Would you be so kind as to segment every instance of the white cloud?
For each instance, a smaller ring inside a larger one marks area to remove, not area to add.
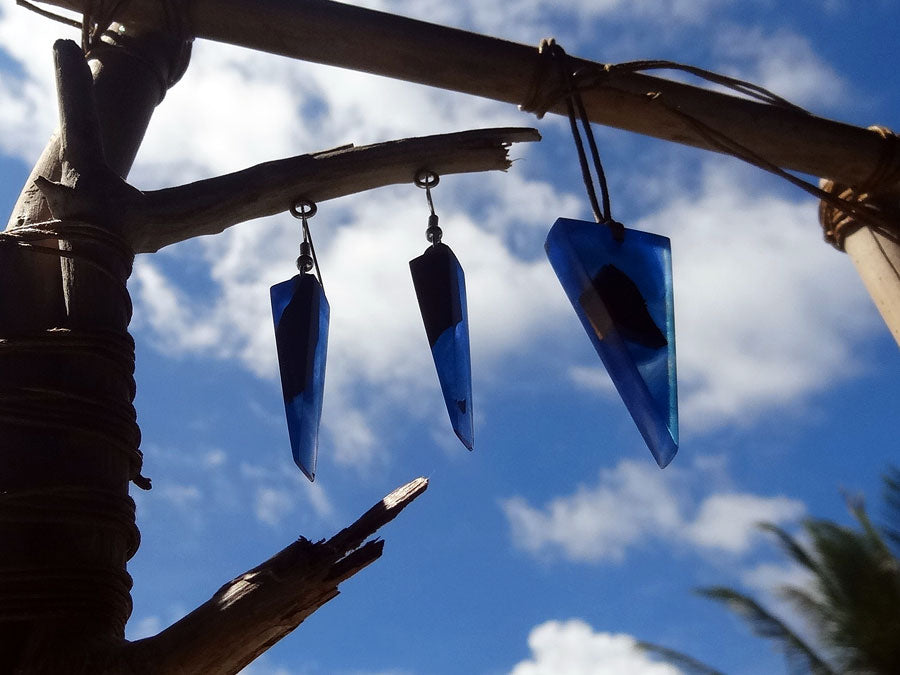
[[[272,488],[261,488],[257,490],[256,498],[255,511],[257,519],[261,522],[273,526],[277,526],[285,516],[289,514],[293,509],[294,505],[294,501],[290,493],[286,491]]]
[[[779,588],[786,586],[809,588],[812,578],[810,572],[796,563],[762,563],[754,567],[744,571],[741,576],[741,582],[755,592],[760,592],[776,596]]]
[[[700,547],[717,548],[735,554],[742,554],[748,551],[756,538],[761,535],[756,526],[761,522],[782,522],[795,520],[804,514],[805,508],[801,502],[783,497],[765,498],[748,494],[714,494],[704,500],[695,519],[686,529],[686,536]]]
[[[519,496],[505,501],[502,506],[511,526],[513,540],[518,547],[535,554],[547,551],[559,551],[568,559],[582,561],[623,560],[627,549],[648,537],[664,537],[667,531],[680,528],[682,524],[680,501],[666,475],[644,463],[622,461],[615,469],[602,471],[597,487],[591,488],[580,486],[574,495],[556,498],[541,509],[535,509]]]
[[[14,60],[18,68],[3,67],[0,71],[0,130],[0,150],[31,162],[39,155],[51,133],[58,126],[58,111],[56,99],[52,45],[57,38],[66,37],[78,39],[77,31],[61,28],[56,24],[7,2],[0,10],[0,50]]]
[[[156,510],[170,509],[180,521],[196,529],[206,526],[210,510],[220,514],[248,514],[260,523],[279,529],[289,517],[291,532],[299,525],[305,527],[334,526],[335,512],[327,491],[321,483],[309,484],[296,468],[280,454],[267,453],[255,458],[253,463],[245,461],[232,461],[228,453],[219,448],[175,448],[146,444],[142,448],[145,455],[144,471],[152,477],[157,471],[170,477],[166,482],[155,481],[152,492],[135,494],[143,518]]]
[[[623,460],[613,469],[601,471],[597,484],[591,487],[579,486],[574,494],[555,498],[542,507],[534,507],[521,497],[513,497],[502,502],[502,507],[510,524],[512,541],[517,547],[534,555],[547,555],[580,562],[623,561],[630,550],[655,539],[682,546],[689,545],[700,551],[740,555],[748,552],[756,540],[756,524],[762,521],[780,523],[801,517],[806,509],[801,502],[783,497],[762,497],[757,495],[729,492],[708,494],[696,507],[692,506],[691,492],[696,490],[695,484],[710,477],[709,473],[693,467],[694,475],[671,467],[663,473],[646,462]]]
[[[782,562],[764,562],[741,572],[740,581],[765,608],[777,616],[799,633],[811,644],[816,644],[817,632],[809,622],[809,617],[801,612],[785,598],[781,590],[786,586],[802,589],[814,597],[818,595],[814,577],[809,570],[792,561],[785,561],[783,556]],[[800,542],[807,545],[805,538],[801,535]]]
[[[183,485],[171,483],[158,488],[158,493],[164,499],[180,510],[184,510],[192,508],[202,499],[202,493],[200,489],[197,485]]]
[[[704,167],[699,191],[682,193],[636,227],[672,236],[681,428],[689,432],[729,424],[749,424],[771,409],[802,405],[805,397],[857,372],[861,365],[852,348],[876,317],[850,262],[822,242],[813,202],[798,203],[769,194],[747,180],[748,175],[725,160],[711,160]]]
[[[807,38],[784,29],[766,33],[762,28],[749,28],[745,26],[734,26],[721,30],[716,44],[726,69],[735,71],[737,76],[760,85],[780,96],[802,106],[835,105],[847,94],[848,84],[838,73],[818,56]]]
[[[574,619],[566,621],[548,621],[533,628],[528,637],[528,644],[532,654],[531,659],[515,664],[509,675],[677,675],[682,672],[674,666],[654,661],[637,648],[635,639],[631,635],[596,632],[584,621]]]
[[[162,630],[162,621],[160,617],[155,615],[145,617],[139,620],[132,620],[128,622],[126,638],[131,641],[142,639],[155,635]]]

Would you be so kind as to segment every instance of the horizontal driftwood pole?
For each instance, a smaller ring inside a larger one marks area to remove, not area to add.
[[[193,0],[187,4],[188,22],[196,36],[319,63],[334,65],[521,105],[531,97],[542,69],[538,48],[328,0]],[[856,186],[871,176],[882,159],[889,142],[872,131],[794,111],[638,73],[612,72],[606,84],[583,94],[589,116],[594,122],[705,149],[720,151],[681,115],[672,114],[672,107],[712,128],[778,166]],[[116,19],[165,25],[163,6],[158,0],[130,0],[118,5]],[[51,4],[82,12],[88,0],[40,0]],[[900,153],[896,153],[894,170],[900,169]],[[561,103],[550,111],[564,113]],[[647,93],[659,94],[655,101],[648,98]]]
[[[102,224],[111,223],[135,253],[147,253],[197,236],[217,234],[236,224],[286,211],[298,200],[321,201],[393,184],[412,183],[420,169],[445,174],[509,169],[509,147],[512,143],[537,141],[541,138],[536,130],[527,128],[497,128],[475,130],[398,140],[358,147],[352,146],[268,162],[236,172],[176,187],[140,192],[102,167],[84,173],[85,178],[73,186],[55,183],[43,178],[35,180],[56,218],[64,218],[74,213],[90,215],[90,221]]]
[[[286,211],[298,199],[321,201],[393,184],[412,183],[419,170],[426,169],[441,174],[509,169],[508,151],[510,143],[538,141],[540,137],[536,130],[525,127],[475,130],[393,141],[358,147],[350,146],[334,150],[264,163],[241,171],[177,187],[143,193],[143,204],[132,212],[140,221],[124,222],[124,232],[136,253],[155,251],[164,246],[201,235],[216,234],[237,223]]]

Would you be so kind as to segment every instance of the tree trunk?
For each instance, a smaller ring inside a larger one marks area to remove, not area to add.
[[[113,645],[122,642],[131,604],[126,562],[136,552],[139,539],[127,486],[140,474],[139,432],[134,412],[134,344],[127,332],[132,307],[125,285],[134,258],[130,248],[107,225],[81,223],[77,217],[54,221],[34,180],[39,176],[65,182],[65,151],[58,133],[51,140],[21,194],[0,251],[0,483],[0,673],[100,673]],[[183,46],[159,34],[122,35],[128,49],[106,44],[92,51],[91,66],[99,128],[69,129],[74,140],[97,133],[104,161],[123,179],[128,173],[156,103],[162,99],[170,68]]]

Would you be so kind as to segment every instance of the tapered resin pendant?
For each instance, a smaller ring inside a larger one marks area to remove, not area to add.
[[[673,289],[669,238],[626,228],[624,241],[616,241],[608,227],[596,223],[561,218],[556,221],[547,237],[545,249],[555,272],[618,391],[659,466],[663,468],[672,460],[678,450],[678,423]]]
[[[295,463],[312,482],[315,478],[319,427],[322,407],[330,309],[320,282],[310,273],[297,274],[290,280],[274,285],[270,289],[278,359],[290,441]]]
[[[449,247],[440,242],[428,247],[424,254],[410,261],[410,268],[419,305],[443,394],[453,429],[465,447],[472,451],[474,444],[470,350],[464,273],[457,259]]]

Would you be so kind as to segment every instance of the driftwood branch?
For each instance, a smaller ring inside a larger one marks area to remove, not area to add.
[[[136,253],[155,251],[164,246],[201,235],[216,234],[237,223],[285,211],[299,198],[321,201],[391,184],[411,183],[417,171],[426,168],[441,174],[507,169],[510,165],[508,146],[513,142],[536,141],[541,138],[536,130],[524,128],[502,128],[477,130],[394,141],[361,147],[349,147],[265,163],[238,172],[177,187],[143,193],[140,201],[126,218],[125,233]]]
[[[381,556],[384,542],[377,539],[363,543],[381,527],[392,520],[428,487],[427,479],[419,478],[394,491],[347,528],[328,540],[314,543],[301,538],[262,564],[226,584],[208,601],[158,635],[125,645],[121,660],[121,672],[161,675],[224,675],[237,672],[296,627],[319,607],[339,594],[338,585]]]
[[[418,170],[427,169],[441,174],[509,169],[508,149],[511,143],[540,140],[537,130],[526,128],[483,129],[387,142],[358,148],[351,146],[269,162],[237,172],[173,188],[142,192],[129,185],[104,163],[89,70],[80,48],[73,41],[61,40],[54,45],[60,103],[62,177],[58,183],[39,176],[35,181],[55,218],[81,220],[102,226],[119,234],[136,253],[153,252],[165,246],[202,235],[215,234],[241,222],[285,211],[299,198],[320,201],[392,184],[412,182]]]

